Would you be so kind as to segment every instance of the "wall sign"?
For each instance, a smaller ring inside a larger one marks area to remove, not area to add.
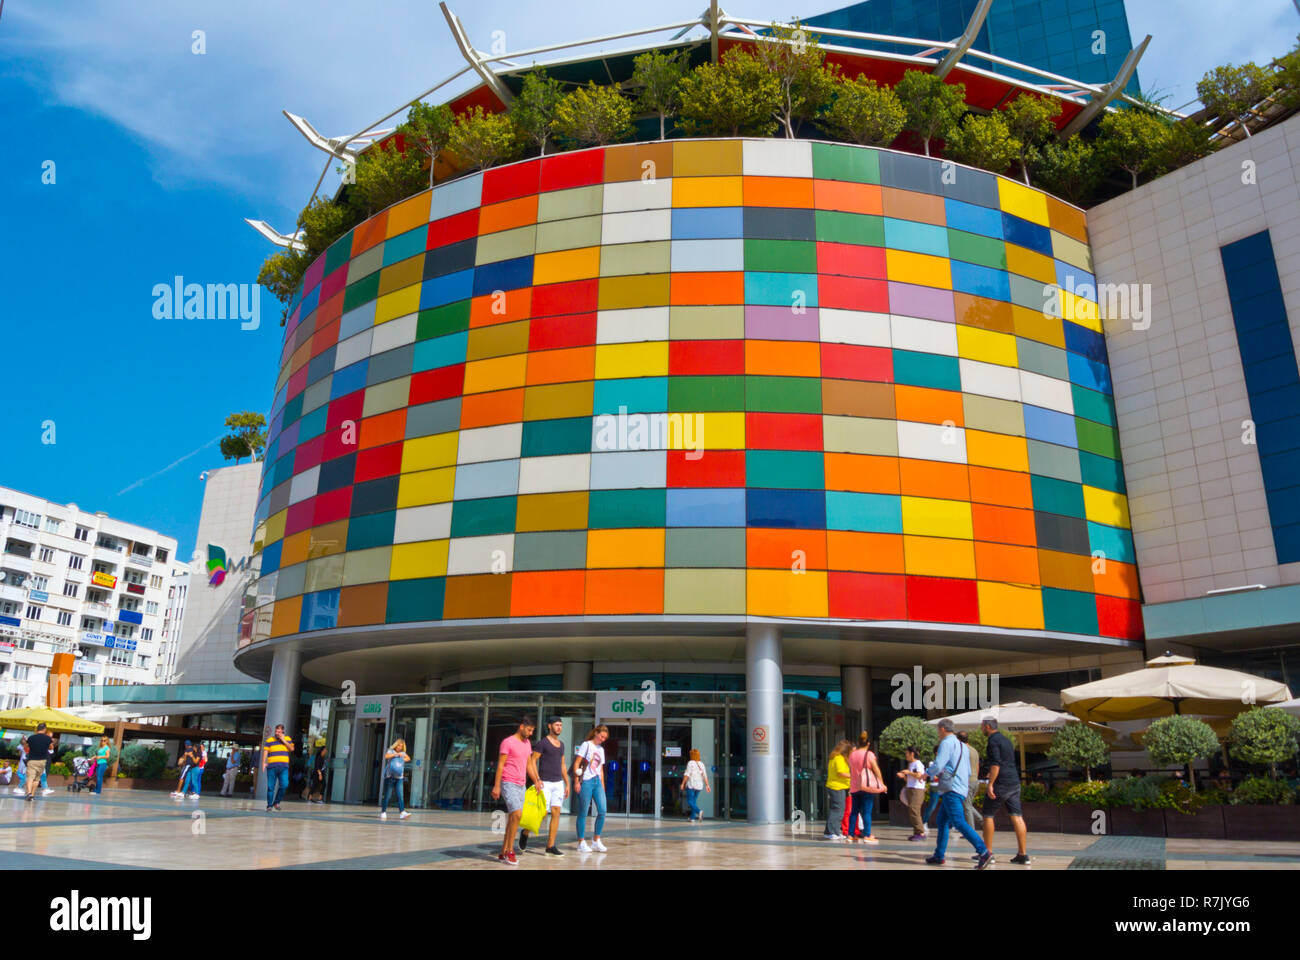
[[[770,728],[765,725],[760,725],[752,728],[750,743],[750,754],[770,754],[771,750],[770,737]]]
[[[600,691],[596,692],[595,709],[597,722],[618,721],[653,721],[661,718],[662,708],[660,697],[654,694],[651,698],[654,702],[646,702],[646,693],[642,689],[633,691]]]
[[[94,572],[91,576],[91,582],[96,585],[111,589],[116,587],[117,579],[115,576],[100,572]]]
[[[386,720],[389,715],[391,700],[390,696],[373,696],[367,697],[357,696],[356,701],[356,716],[358,720]]]

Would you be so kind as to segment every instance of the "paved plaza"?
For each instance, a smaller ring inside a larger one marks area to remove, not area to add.
[[[379,821],[375,807],[316,805],[287,800],[279,814],[267,814],[261,802],[212,796],[198,802],[174,801],[163,795],[126,791],[95,797],[54,794],[28,803],[14,795],[0,798],[0,869],[471,869],[508,870],[494,859],[500,843],[491,814],[416,810],[409,819]],[[954,833],[944,868],[923,865],[933,845],[908,842],[908,829],[877,824],[878,846],[835,844],[816,839],[821,829],[795,836],[789,825],[753,826],[743,823],[709,822],[693,827],[683,821],[609,817],[604,837],[609,853],[579,854],[571,817],[563,818],[560,835],[563,859],[532,853],[520,857],[520,870],[661,869],[695,868],[804,870],[867,869],[970,870],[970,847]],[[1295,869],[1300,866],[1300,843],[1176,840],[1060,834],[1030,835],[1031,867],[1017,867],[1006,862],[1015,852],[1013,835],[999,831],[995,841],[996,871],[1088,869]]]

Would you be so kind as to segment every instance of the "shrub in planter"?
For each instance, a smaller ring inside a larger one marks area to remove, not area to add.
[[[120,776],[143,779],[158,779],[164,776],[167,767],[168,753],[164,748],[140,743],[129,743],[121,749],[118,770]],[[177,778],[177,772],[171,775]]]
[[[1084,768],[1086,780],[1091,780],[1091,768],[1104,764],[1108,758],[1109,750],[1104,740],[1095,730],[1083,723],[1070,723],[1056,733],[1046,754],[1052,760],[1064,769]]]
[[[1295,803],[1295,793],[1285,782],[1263,777],[1251,777],[1243,781],[1231,795],[1230,804],[1235,805],[1255,804],[1264,805],[1290,805]]]
[[[927,763],[933,760],[938,746],[938,733],[936,728],[918,717],[912,716],[900,716],[895,719],[879,734],[877,746],[878,752],[901,762],[905,759],[905,752],[908,747],[915,747],[918,751],[920,760]]]
[[[226,758],[211,758],[205,766],[203,770],[202,779],[202,784],[206,787],[220,786],[221,781],[224,775],[226,766]]]
[[[1044,801],[1049,798],[1049,792],[1046,785],[1038,782],[1023,782],[1021,786],[1021,800],[1026,803]]]
[[[1097,808],[1107,806],[1106,798],[1109,781],[1098,780],[1079,783],[1070,783],[1057,790],[1049,799],[1059,804],[1079,804]]]
[[[1258,707],[1237,716],[1232,723],[1228,749],[1231,756],[1245,763],[1256,766],[1268,766],[1273,777],[1277,776],[1276,764],[1294,759],[1299,749],[1297,738],[1300,733],[1300,720],[1279,709],[1264,709]]]
[[[1177,764],[1190,766],[1196,761],[1216,754],[1219,750],[1219,742],[1212,728],[1202,720],[1182,715],[1176,715],[1158,719],[1147,729],[1143,742],[1153,762],[1159,765]]]
[[[49,766],[48,773],[49,776],[72,776],[71,770],[67,764],[62,762],[55,762]]]

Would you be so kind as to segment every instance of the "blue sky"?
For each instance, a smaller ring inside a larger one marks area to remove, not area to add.
[[[362,4],[240,0],[202,6],[147,0],[130,2],[6,0],[0,20],[0,122],[7,134],[0,164],[0,326],[7,347],[0,384],[0,484],[99,511],[176,536],[182,558],[193,548],[202,496],[201,471],[224,464],[216,445],[227,413],[244,409],[267,411],[280,347],[279,304],[264,293],[259,330],[241,330],[239,321],[154,319],[152,287],[181,275],[190,283],[252,283],[269,248],[241,219],[251,215],[288,230],[324,166],[324,155],[311,148],[279,113],[282,108],[307,116],[327,135],[350,134],[464,65],[432,0],[392,0]],[[1292,0],[1251,0],[1249,18],[1229,0],[1127,0],[1131,33],[1155,37],[1139,69],[1144,86],[1170,94],[1165,104],[1178,107],[1195,97],[1195,80],[1216,63],[1269,59],[1289,48],[1300,26]],[[696,17],[705,0],[668,0],[651,6],[593,0],[511,2],[452,3],[477,46],[486,50],[499,30],[509,51]],[[824,12],[836,3],[748,0],[727,6],[730,12],[763,20]],[[44,162],[54,161],[55,184],[41,184]],[[192,53],[195,30],[204,30],[205,54]],[[46,421],[54,421],[54,444],[42,443]],[[324,189],[333,191],[338,175],[329,172]]]

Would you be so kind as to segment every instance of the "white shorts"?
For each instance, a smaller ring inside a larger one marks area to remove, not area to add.
[[[563,781],[543,781],[542,783],[545,800],[548,808],[562,808],[564,803],[565,793],[565,785]]]

